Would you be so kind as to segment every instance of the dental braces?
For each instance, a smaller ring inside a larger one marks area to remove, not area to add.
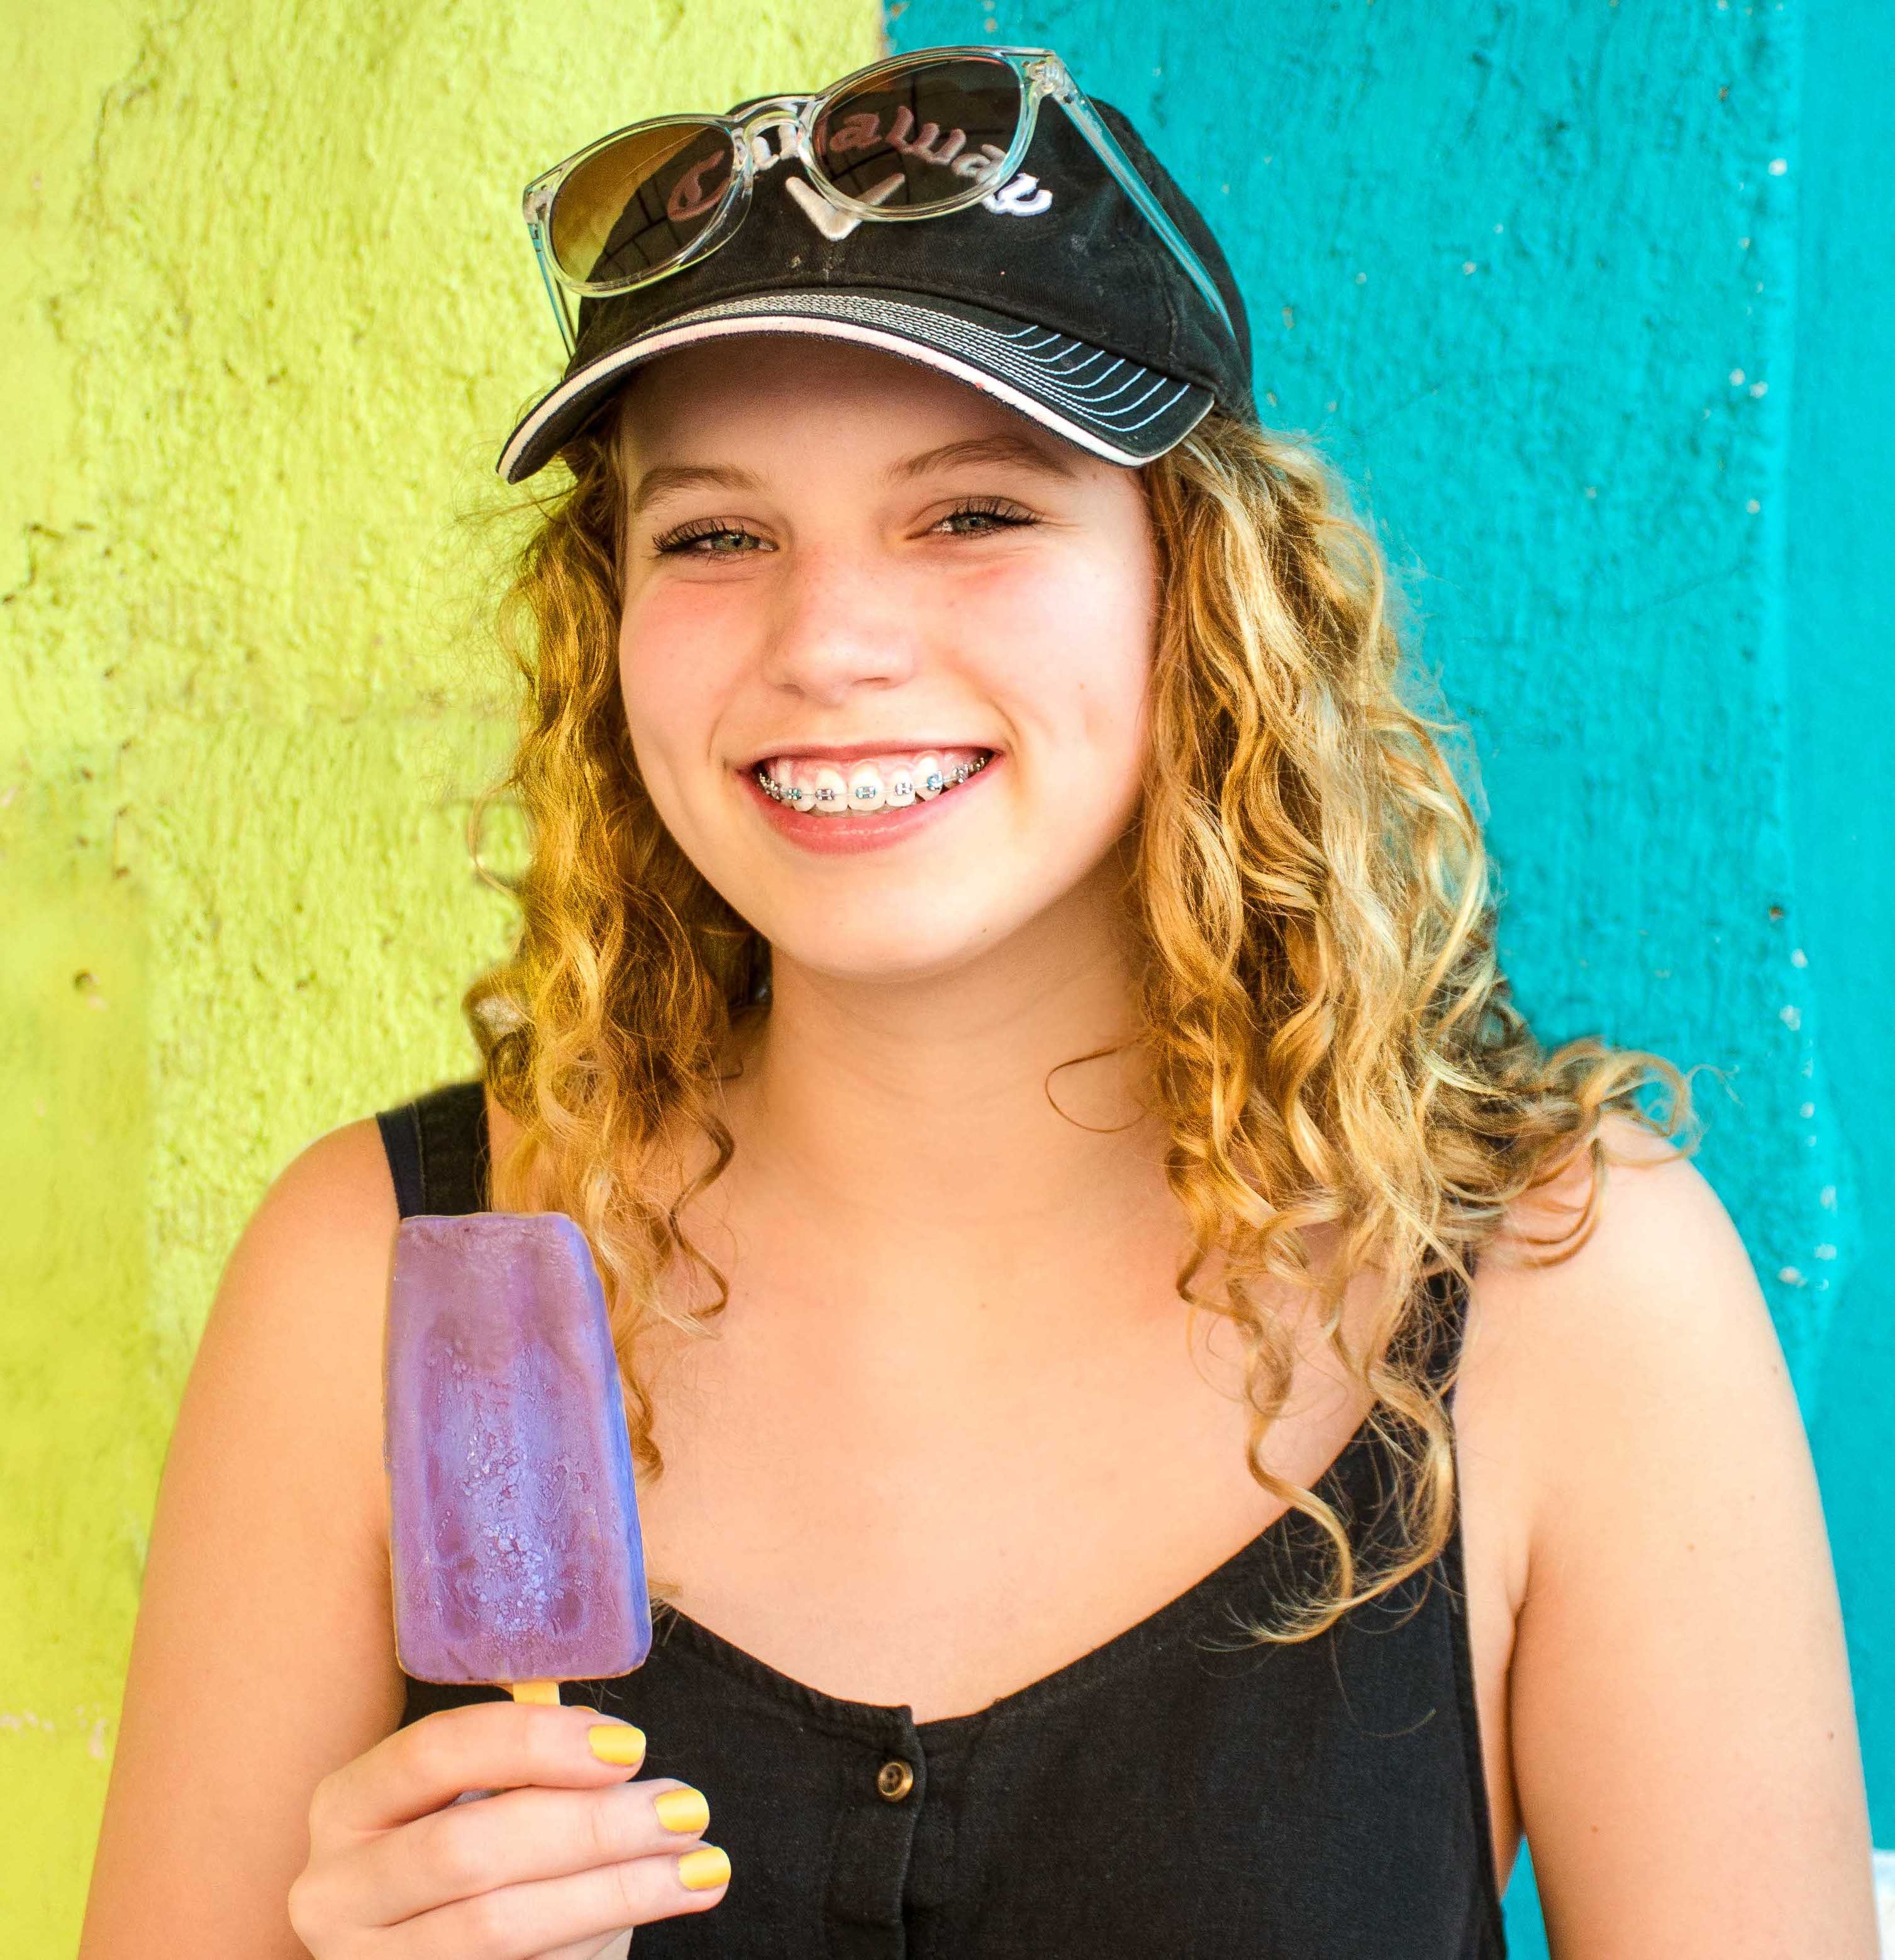
[[[760,764],[753,772],[760,788],[772,800],[805,813],[809,813],[819,804],[835,800],[838,794],[831,788],[813,788],[806,792],[807,803],[799,802],[792,791],[776,783]],[[917,781],[915,786],[917,799],[924,789],[939,794],[950,788],[960,786],[985,767],[991,758],[990,754],[972,763],[960,763],[947,773],[933,772]]]

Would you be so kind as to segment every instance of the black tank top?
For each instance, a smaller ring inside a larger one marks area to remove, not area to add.
[[[562,1698],[634,1722],[649,1737],[646,1773],[677,1777],[704,1791],[734,1877],[717,1908],[638,1930],[637,1960],[1501,1960],[1505,1953],[1467,1633],[1460,1524],[1436,1564],[1310,1641],[1286,1647],[1245,1645],[1238,1620],[1258,1618],[1321,1542],[1310,1520],[1291,1511],[1179,1597],[1077,1660],[973,1713],[916,1723],[907,1707],[844,1701],[793,1680],[677,1610],[660,1606],[648,1662],[625,1678],[570,1685]],[[402,1215],[484,1209],[488,1160],[482,1089],[454,1084],[379,1117]],[[1372,1545],[1396,1485],[1389,1446],[1365,1422],[1315,1488],[1347,1518],[1358,1545]],[[1446,1368],[1458,1348],[1465,1303],[1458,1285],[1438,1281],[1420,1354],[1431,1371]],[[408,1682],[404,1722],[503,1691]]]

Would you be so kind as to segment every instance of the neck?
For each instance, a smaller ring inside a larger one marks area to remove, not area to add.
[[[847,1221],[851,1236],[921,1256],[967,1259],[970,1246],[997,1247],[1016,1235],[1067,1236],[1060,1229],[1162,1188],[1162,1139],[1141,1107],[1145,1063],[1134,1037],[1134,979],[1114,878],[1101,877],[985,953],[943,974],[890,982],[838,978],[777,956],[769,1013],[727,1093],[746,1188],[759,1180],[807,1217]]]

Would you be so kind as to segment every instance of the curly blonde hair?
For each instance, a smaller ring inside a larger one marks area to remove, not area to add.
[[[1442,750],[1450,727],[1408,703],[1383,558],[1320,458],[1302,443],[1217,413],[1143,473],[1162,575],[1149,746],[1129,899],[1141,956],[1137,1007],[1171,1186],[1188,1221],[1192,1249],[1176,1280],[1181,1301],[1229,1319],[1245,1350],[1250,1472],[1257,1483],[1320,1530],[1314,1580],[1249,1634],[1260,1641],[1305,1640],[1435,1561],[1453,1526],[1455,1472],[1445,1376],[1427,1364],[1437,1275],[1463,1281],[1516,1203],[1590,1155],[1591,1180],[1566,1232],[1528,1240],[1547,1259],[1569,1255],[1591,1230],[1608,1155],[1601,1118],[1612,1109],[1672,1139],[1690,1120],[1687,1084],[1668,1061],[1584,1040],[1546,1052],[1512,1004],[1495,956],[1495,902],[1479,825]],[[568,448],[568,479],[543,501],[502,609],[503,634],[525,682],[520,737],[509,770],[486,796],[514,800],[531,829],[517,947],[465,995],[489,1089],[521,1131],[495,1178],[496,1201],[567,1210],[590,1238],[611,1303],[636,1456],[648,1475],[663,1471],[639,1343],[653,1320],[703,1325],[728,1298],[723,1277],[688,1240],[682,1213],[732,1157],[717,1087],[736,1018],[753,1003],[769,949],[699,874],[663,825],[636,768],[618,684],[623,466],[612,418]],[[1372,1561],[1331,1503],[1266,1466],[1261,1449],[1292,1385],[1295,1343],[1262,1291],[1286,1282],[1317,1295],[1322,1330],[1402,1466],[1396,1542]],[[1382,1306],[1359,1352],[1343,1331],[1343,1290],[1363,1270],[1380,1277]],[[681,1311],[663,1282],[677,1260],[709,1278],[710,1304]],[[1308,1256],[1312,1229],[1337,1227],[1341,1252],[1319,1275]],[[681,1134],[709,1144],[693,1172],[676,1146]]]

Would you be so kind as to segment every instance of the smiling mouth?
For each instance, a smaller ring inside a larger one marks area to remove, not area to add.
[[[948,748],[908,756],[889,756],[843,764],[812,758],[770,758],[755,765],[752,775],[764,794],[787,809],[812,818],[847,815],[866,818],[934,799],[961,786],[987,765],[995,752],[990,749]]]

